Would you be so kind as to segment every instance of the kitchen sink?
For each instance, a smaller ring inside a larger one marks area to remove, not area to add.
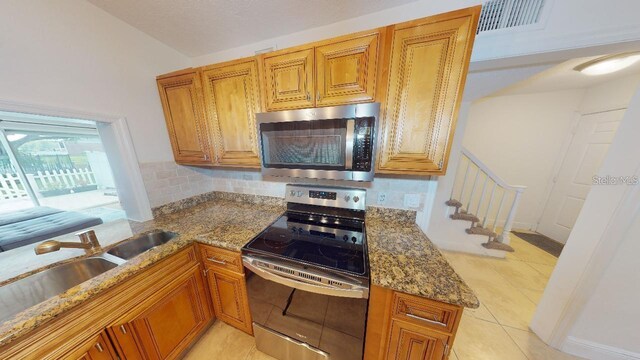
[[[51,268],[16,281],[0,287],[0,323],[12,317],[16,314],[24,310],[62,293],[71,288],[83,282],[99,275],[111,269],[115,268],[118,264],[101,257],[90,257],[88,258],[80,259]]]
[[[132,258],[152,248],[166,243],[178,235],[175,233],[163,231],[156,231],[143,235],[141,235],[116,246],[107,251],[108,254],[127,260]]]

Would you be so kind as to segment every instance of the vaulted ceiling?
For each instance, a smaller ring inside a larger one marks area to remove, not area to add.
[[[87,0],[118,18],[184,54],[193,57],[228,49],[340,21],[408,3],[416,0],[140,0],[130,1],[108,0]]]

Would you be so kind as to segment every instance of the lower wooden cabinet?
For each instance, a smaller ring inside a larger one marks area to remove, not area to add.
[[[0,348],[0,359],[125,359],[130,360],[145,359],[175,359],[180,357],[210,325],[213,317],[207,289],[203,276],[203,266],[195,246],[189,246],[119,284],[42,325],[30,333]]]
[[[448,359],[462,314],[462,307],[443,303],[407,294],[376,286],[371,286],[364,360],[441,360]]]
[[[154,299],[145,306],[146,310],[134,318],[130,323],[138,341],[138,346],[146,356],[147,359],[173,359],[179,356],[208,324],[211,317],[206,298],[199,265],[192,269],[187,275],[165,290],[159,299]]]
[[[448,354],[448,340],[449,336],[441,334],[437,332],[427,331],[422,327],[417,325],[399,320],[392,320],[390,330],[390,338],[389,347],[385,358],[402,360],[406,359],[417,360],[444,359],[447,352]]]
[[[79,346],[74,350],[65,356],[64,357],[65,359],[84,360],[115,360],[119,359],[105,331],[100,333],[100,334],[92,338]]]
[[[250,313],[246,285],[246,281],[243,271],[240,253],[205,245],[200,245],[206,269],[206,275],[213,305],[216,317],[228,324],[237,328],[253,336],[252,319]]]

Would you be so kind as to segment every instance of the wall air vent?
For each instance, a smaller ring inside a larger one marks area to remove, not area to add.
[[[496,30],[523,26],[536,24],[540,22],[542,15],[542,10],[548,0],[488,0],[483,5],[477,31],[478,34]]]

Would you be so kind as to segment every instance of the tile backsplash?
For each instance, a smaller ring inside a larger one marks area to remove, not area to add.
[[[145,186],[152,208],[155,207],[212,191],[218,191],[278,197],[284,197],[286,183],[301,183],[334,186],[360,187],[367,189],[367,205],[404,209],[421,210],[427,198],[430,181],[437,181],[427,178],[402,178],[377,176],[372,182],[361,182],[322,180],[264,176],[257,170],[236,169],[202,168],[178,165],[171,161],[166,162],[142,163],[140,166]],[[409,197],[419,197],[419,207],[405,206],[405,202],[410,205]],[[386,198],[383,204],[378,204],[378,196],[381,192],[386,194]]]

